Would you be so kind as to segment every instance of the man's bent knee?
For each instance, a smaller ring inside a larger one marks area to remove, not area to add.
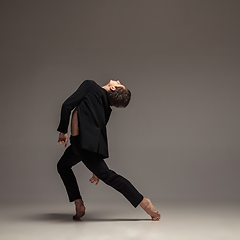
[[[63,172],[65,168],[64,163],[63,165],[61,161],[60,160],[57,164],[57,169],[58,173],[59,173]]]

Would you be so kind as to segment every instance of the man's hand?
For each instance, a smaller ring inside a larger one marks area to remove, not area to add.
[[[59,138],[57,144],[57,145],[61,144],[65,144],[65,149],[67,147],[68,141],[68,136],[66,132],[65,134],[60,132],[59,134]]]
[[[95,184],[96,186],[99,182],[99,178],[94,174],[93,173],[92,179],[91,177],[89,181],[92,183],[97,182]]]

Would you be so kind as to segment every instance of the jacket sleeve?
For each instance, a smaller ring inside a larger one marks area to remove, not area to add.
[[[64,133],[67,133],[68,129],[69,121],[71,112],[73,109],[75,107],[82,101],[88,92],[90,88],[91,82],[90,80],[85,80],[79,87],[71,96],[66,99],[62,105],[61,109],[61,113],[59,127],[58,125],[57,131]]]

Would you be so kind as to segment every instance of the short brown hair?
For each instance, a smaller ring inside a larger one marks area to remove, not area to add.
[[[107,95],[108,97],[108,99],[111,105],[117,108],[124,108],[129,104],[131,97],[131,93],[129,89],[121,87],[114,87],[116,88],[115,91],[109,90]]]

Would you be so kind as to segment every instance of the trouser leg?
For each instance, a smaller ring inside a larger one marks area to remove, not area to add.
[[[94,153],[86,151],[81,151],[83,152],[82,159],[83,162],[88,169],[92,172],[101,180],[105,183],[124,195],[129,202],[135,207],[137,207],[142,200],[143,199],[143,195],[139,193],[137,189],[125,178],[112,170],[110,170],[104,160],[98,155]]]
[[[71,144],[65,151],[63,155],[60,159],[57,164],[57,169],[63,182],[67,192],[69,199],[70,203],[71,202],[77,199],[82,199],[77,182],[77,181],[73,172],[71,168],[79,162],[81,161],[81,157],[74,152],[73,150],[73,146]]]

